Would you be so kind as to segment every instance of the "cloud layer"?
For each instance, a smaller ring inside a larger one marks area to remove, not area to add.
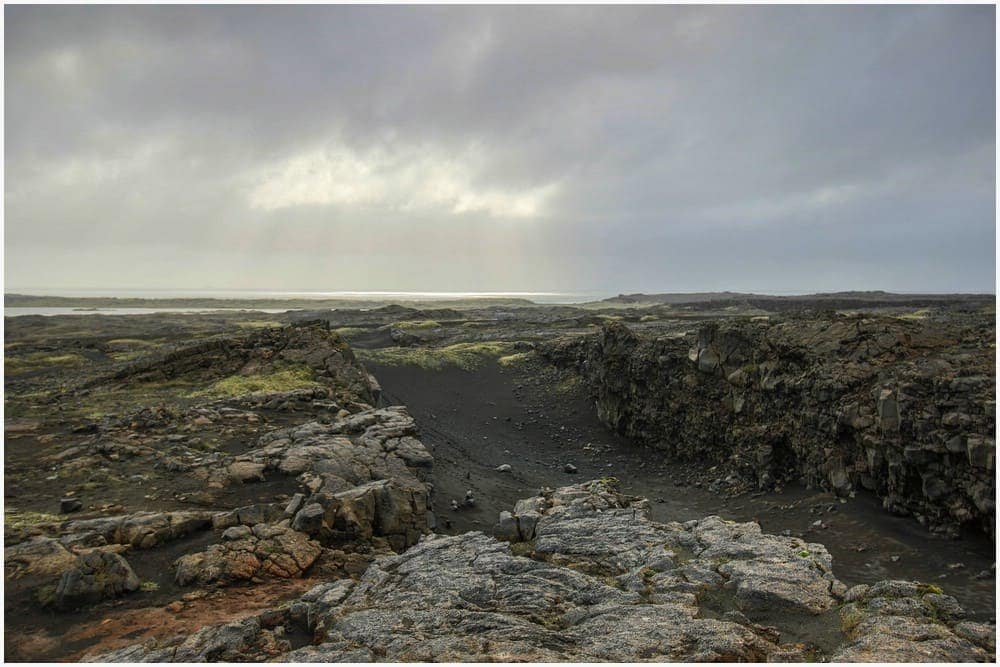
[[[995,9],[989,6],[691,7],[238,7],[10,6],[5,9],[6,105],[5,205],[7,289],[42,287],[647,291],[722,289],[769,291],[860,289],[990,291],[995,283]]]

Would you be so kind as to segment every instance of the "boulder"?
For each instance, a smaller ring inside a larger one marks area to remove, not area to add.
[[[243,526],[228,529],[224,536],[224,541],[201,552],[183,556],[175,562],[177,584],[183,586],[195,583],[201,585],[218,584],[225,585],[261,577],[291,578],[301,576],[319,556],[322,550],[321,546],[306,535],[287,527],[258,524],[251,529]]]
[[[138,589],[141,582],[123,556],[105,551],[92,551],[79,556],[71,568],[63,572],[54,594],[54,605],[61,609],[71,609],[84,605],[119,596]]]

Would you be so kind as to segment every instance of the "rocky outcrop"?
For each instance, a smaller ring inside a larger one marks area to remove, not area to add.
[[[235,526],[228,529],[222,535],[223,541],[203,552],[183,556],[175,563],[177,583],[182,586],[197,583],[201,585],[216,584],[230,584],[242,581],[249,581],[268,576],[286,578],[301,576],[317,559],[322,551],[320,545],[302,533],[280,525],[257,524],[252,529],[245,526]]]
[[[272,431],[259,438],[256,447],[237,457],[222,457],[191,471],[212,485],[262,478],[267,472],[293,476],[307,492],[296,494],[286,505],[258,504],[214,514],[211,525],[222,532],[222,541],[204,551],[180,557],[175,564],[177,584],[227,584],[270,577],[300,577],[320,557],[324,547],[336,548],[370,544],[378,540],[399,552],[416,543],[432,524],[430,474],[433,460],[417,436],[416,425],[403,407],[398,406],[365,411],[330,423],[311,422],[298,426]]]
[[[212,526],[213,513],[200,511],[179,511],[166,513],[142,512],[126,515],[69,521],[59,524],[50,524],[45,528],[57,535],[38,535],[4,547],[4,557],[7,576],[15,579],[31,575],[58,575],[80,557],[95,551],[112,553],[129,549],[151,549]]]
[[[619,432],[635,437],[675,458],[726,463],[764,489],[792,476],[846,496],[859,487],[875,492],[889,511],[911,515],[935,531],[954,535],[967,524],[994,534],[995,401],[994,354],[995,328],[985,316],[965,324],[883,318],[834,316],[816,319],[792,319],[783,322],[737,321],[704,325],[696,334],[654,338],[641,337],[619,323],[608,324],[598,335],[560,340],[540,347],[540,353],[555,364],[578,371],[592,389],[600,419]]]
[[[128,515],[71,521],[62,526],[60,541],[65,544],[85,544],[89,546],[100,546],[104,544],[120,544],[139,549],[148,549],[159,546],[168,541],[183,537],[193,532],[207,529],[211,526],[213,513],[205,511],[177,511],[164,513],[148,512],[140,512]]]
[[[946,662],[961,660],[968,643],[975,644],[995,659],[995,625],[963,621],[965,613],[953,598],[943,594],[937,586],[901,581],[885,581],[870,585],[858,585],[846,593],[848,603],[839,610],[843,628],[850,640],[831,657],[837,662],[877,662],[888,652],[898,661],[913,662],[927,661]]]
[[[448,537],[429,536],[404,553],[378,558],[359,581],[345,580],[323,583],[288,605],[239,621],[207,628],[181,641],[133,646],[87,658],[97,661],[279,660],[284,662],[447,661],[803,661],[834,659],[985,661],[993,658],[992,626],[963,622],[957,602],[934,587],[907,582],[885,582],[849,590],[832,575],[830,557],[823,546],[762,533],[757,523],[736,524],[714,517],[683,523],[652,523],[645,500],[621,495],[605,480],[544,492],[519,504],[521,512],[537,515],[530,541],[511,544],[477,532]],[[287,636],[291,628],[310,633],[314,641],[294,650]],[[881,643],[869,639],[884,629],[892,639]]]
[[[334,398],[345,401],[360,401],[371,406],[377,402],[379,389],[374,379],[356,359],[349,345],[337,333],[330,331],[327,321],[306,321],[282,328],[264,329],[242,336],[217,337],[169,351],[125,366],[110,376],[95,380],[91,385],[102,384],[158,382],[179,378],[206,382],[237,374],[244,375],[266,374],[287,366],[302,366],[310,369],[316,382],[331,388]]]
[[[113,598],[138,589],[141,582],[123,556],[105,551],[92,551],[78,557],[73,566],[63,573],[55,590],[53,603],[60,609],[71,609],[81,605],[100,601],[107,598]]]
[[[236,524],[251,525],[287,516],[293,528],[320,539],[326,546],[384,536],[397,551],[414,544],[433,523],[430,480],[433,460],[419,439],[415,423],[404,407],[396,406],[364,411],[330,423],[310,422],[302,425],[270,432],[259,438],[256,447],[236,457],[217,456],[212,460],[192,469],[192,474],[204,480],[209,488],[261,478],[266,474],[292,475],[309,493],[299,495],[284,509],[262,507],[244,508],[216,517],[215,526],[223,528]]]

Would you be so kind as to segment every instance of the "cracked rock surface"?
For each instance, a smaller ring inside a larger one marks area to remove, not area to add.
[[[985,661],[994,658],[993,626],[963,622],[958,603],[935,587],[911,582],[888,581],[848,590],[832,575],[830,558],[823,546],[762,533],[756,523],[735,524],[713,517],[682,523],[652,523],[645,500],[618,494],[610,481],[594,481],[542,493],[517,505],[538,517],[528,541],[505,542],[477,531],[449,537],[428,536],[404,553],[378,558],[360,579],[325,582],[283,607],[227,624],[209,627],[174,643],[138,645],[87,658],[106,661],[273,660],[292,662],[343,661],[725,661],[902,660]],[[310,644],[294,648],[284,634],[296,626],[313,637]]]

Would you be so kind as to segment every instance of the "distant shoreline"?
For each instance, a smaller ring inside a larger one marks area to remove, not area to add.
[[[650,294],[638,293],[609,296],[581,293],[535,292],[387,292],[327,292],[243,293],[269,296],[67,296],[8,293],[4,295],[4,309],[65,308],[100,314],[102,309],[241,310],[297,310],[370,309],[395,304],[411,307],[491,307],[574,306],[642,306],[733,302],[784,303],[809,302],[817,305],[844,303],[897,305],[923,303],[931,304],[960,301],[983,302],[995,299],[995,295],[988,293],[893,293],[881,291],[851,291],[805,294],[774,294],[727,292],[699,292]]]

